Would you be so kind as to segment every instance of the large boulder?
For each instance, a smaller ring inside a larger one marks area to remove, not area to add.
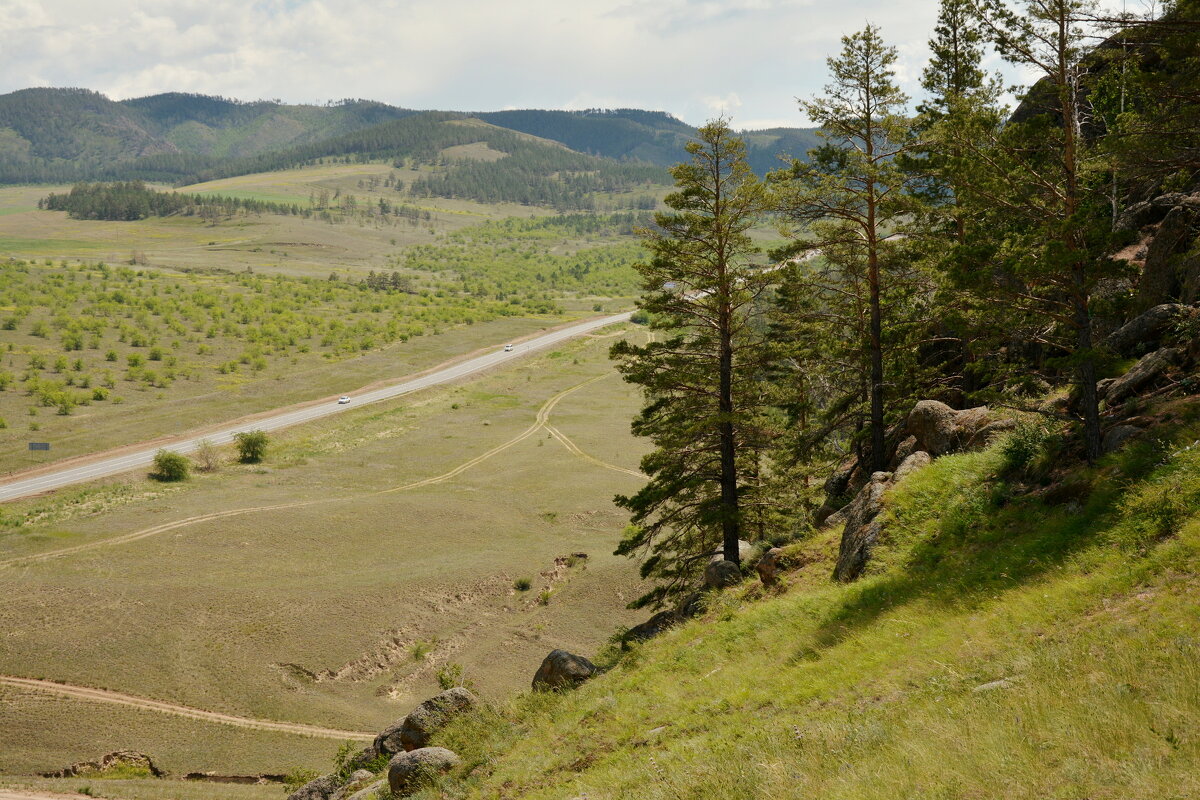
[[[722,589],[737,585],[741,580],[742,574],[738,564],[725,560],[710,562],[706,567],[704,573],[704,583],[706,588],[713,589]]]
[[[847,519],[841,541],[838,558],[833,575],[836,580],[845,582],[852,581],[860,575],[870,556],[870,552],[878,538],[880,527],[875,519],[883,508],[882,497],[891,484],[892,473],[875,472],[847,508]]]
[[[442,692],[418,705],[402,722],[399,732],[399,742],[403,750],[409,751],[427,747],[432,736],[443,728],[455,716],[477,705],[477,699],[467,688],[455,687]]]
[[[329,774],[315,779],[307,783],[288,796],[287,800],[330,800],[342,784],[337,775]]]
[[[904,432],[915,440],[912,444],[912,452],[924,451],[934,458],[951,453],[981,448],[986,445],[992,436],[1001,431],[1010,429],[1014,423],[1010,420],[997,419],[986,406],[956,410],[939,401],[923,400],[917,403],[909,414],[905,423]]]
[[[1200,232],[1200,197],[1193,196],[1184,199],[1170,209],[1150,240],[1135,302],[1138,308],[1145,309],[1174,300],[1191,302],[1195,299],[1193,286],[1200,271],[1200,258],[1190,251]]]
[[[1170,367],[1180,362],[1184,351],[1173,348],[1162,348],[1144,356],[1125,373],[1109,385],[1104,399],[1108,407],[1113,407],[1136,395],[1139,391],[1154,381]]]
[[[1118,354],[1126,357],[1139,356],[1157,349],[1173,324],[1186,316],[1196,313],[1196,309],[1177,303],[1164,303],[1155,306],[1142,313],[1115,331],[1106,338],[1104,343],[1107,348]]]
[[[461,760],[453,751],[439,747],[426,747],[398,754],[390,761],[388,769],[388,783],[390,791],[397,796],[404,796],[417,789],[422,781],[446,772],[460,764]]]
[[[597,668],[587,659],[560,649],[555,649],[546,656],[532,680],[532,689],[537,690],[550,690],[572,688],[577,686],[596,674]]]
[[[366,770],[355,770],[347,779],[345,783],[331,796],[330,800],[346,800],[357,795],[375,781],[375,774]],[[383,781],[378,781],[378,785],[382,785]]]

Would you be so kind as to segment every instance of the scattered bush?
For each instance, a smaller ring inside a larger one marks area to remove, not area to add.
[[[531,578],[523,577],[515,580],[513,586],[515,590],[524,592],[530,590],[532,586]]]
[[[239,455],[239,460],[243,463],[257,463],[262,461],[265,455],[269,439],[266,433],[260,430],[241,432],[234,436]]]
[[[285,774],[284,781],[284,792],[290,794],[316,778],[320,777],[320,773],[315,770],[308,768],[298,767]]]
[[[183,454],[163,449],[159,449],[154,458],[154,472],[150,475],[157,480],[169,482],[184,480],[190,475],[190,462]]]

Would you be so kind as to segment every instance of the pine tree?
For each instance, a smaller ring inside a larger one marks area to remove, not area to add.
[[[846,355],[859,361],[848,369],[863,374],[862,396],[867,405],[868,453],[872,472],[886,467],[885,429],[886,425],[885,388],[890,377],[885,367],[885,299],[889,274],[900,266],[890,255],[905,220],[914,210],[913,197],[906,191],[914,179],[899,166],[897,158],[914,148],[911,122],[904,112],[908,99],[894,83],[896,50],[882,42],[878,28],[868,25],[864,30],[843,38],[840,57],[827,59],[833,77],[824,94],[802,104],[809,118],[820,127],[824,144],[810,152],[808,162],[794,161],[790,169],[772,176],[781,184],[782,212],[793,224],[793,244],[780,255],[819,252],[824,265],[820,279],[823,292],[842,309],[832,317],[851,340]]]
[[[763,327],[759,322],[762,295],[771,275],[753,264],[757,249],[747,233],[766,209],[765,190],[745,162],[745,145],[733,135],[725,120],[719,119],[698,130],[698,140],[686,146],[691,159],[672,168],[676,190],[663,201],[670,210],[655,214],[656,227],[643,234],[651,258],[638,266],[645,293],[639,305],[664,338],[641,346],[621,341],[611,351],[625,379],[643,387],[648,403],[633,424],[634,434],[651,438],[656,448],[641,461],[649,482],[636,495],[616,497],[616,503],[632,512],[632,524],[616,553],[645,556],[641,574],[660,583],[633,605],[657,604],[688,587],[715,550],[737,564],[747,490],[752,491],[762,433],[757,424],[762,402]]]

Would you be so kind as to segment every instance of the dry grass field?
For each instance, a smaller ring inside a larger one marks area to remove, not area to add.
[[[0,674],[53,680],[255,719],[297,722],[354,731],[375,731],[437,690],[437,672],[454,663],[485,696],[496,697],[526,686],[542,656],[555,646],[591,654],[618,626],[641,620],[623,606],[638,593],[635,565],[611,555],[625,520],[610,499],[639,485],[635,473],[640,446],[627,432],[637,392],[619,380],[605,357],[612,336],[596,336],[463,385],[435,390],[293,431],[275,441],[265,465],[230,465],[180,486],[155,486],[137,477],[6,507],[27,523],[0,533]],[[339,742],[235,727],[0,686],[0,772],[29,774],[126,746],[147,751],[169,771],[282,772],[297,766],[324,767]],[[195,521],[131,541],[128,535],[187,518]],[[531,578],[531,591],[514,590],[517,578]],[[55,552],[83,544],[89,547],[57,558]]]

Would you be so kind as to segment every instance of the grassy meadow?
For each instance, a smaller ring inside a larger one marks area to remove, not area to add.
[[[7,505],[0,540],[0,630],[6,631],[0,674],[42,678],[242,716],[367,731],[380,728],[438,689],[437,673],[453,663],[483,695],[496,698],[527,685],[543,655],[555,646],[591,653],[618,627],[638,620],[623,606],[639,592],[635,564],[610,555],[625,521],[610,498],[634,487],[638,448],[627,432],[637,393],[615,376],[605,356],[612,336],[595,336],[456,388],[439,389],[292,431],[276,440],[264,466],[229,465],[176,486],[122,481]],[[226,727],[93,702],[50,699],[35,692],[0,687],[1,772],[28,773],[135,744],[171,771],[272,772],[327,763],[338,742]],[[189,518],[195,521],[157,535],[123,541],[130,533]],[[543,420],[601,462],[574,454],[553,438]],[[91,548],[54,558],[55,551],[84,544]],[[519,578],[530,578],[530,591],[513,589]],[[262,508],[209,519],[211,513]]]
[[[64,213],[37,210],[37,199],[65,187],[8,187],[0,193],[0,299],[0,474],[179,432],[179,404],[188,406],[187,427],[196,428],[289,404],[311,401],[428,368],[486,345],[516,339],[580,316],[629,307],[636,290],[631,264],[639,258],[632,214],[559,216],[535,207],[423,198],[413,218],[378,213],[381,202],[416,207],[397,190],[426,168],[397,168],[387,164],[329,164],[186,186],[184,191],[322,206],[310,217],[279,214],[237,214],[210,221],[184,216],[125,222],[71,219]],[[27,441],[50,441],[50,453],[27,451]]]

